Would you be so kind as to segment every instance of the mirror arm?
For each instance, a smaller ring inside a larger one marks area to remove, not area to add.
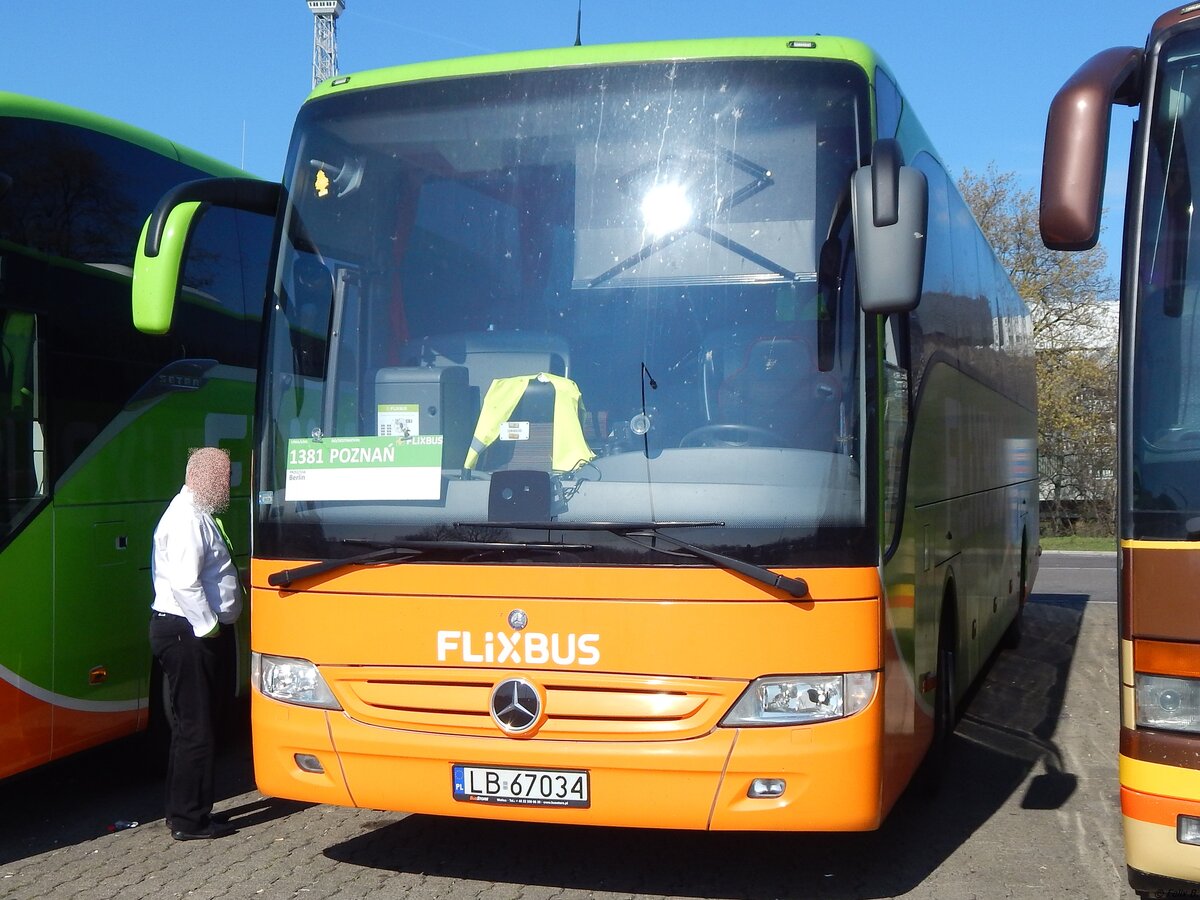
[[[899,218],[899,187],[900,169],[903,164],[903,156],[898,142],[893,139],[880,139],[873,145],[871,168],[873,204],[873,222],[876,227],[885,227],[895,225]]]
[[[145,241],[144,255],[152,258],[158,255],[169,215],[174,208],[183,203],[200,202],[274,216],[278,208],[283,190],[281,184],[246,178],[213,178],[192,181],[179,184],[163,195],[151,215]]]

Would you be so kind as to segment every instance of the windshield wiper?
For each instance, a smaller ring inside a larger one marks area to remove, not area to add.
[[[593,549],[592,545],[537,542],[514,542],[458,540],[414,540],[380,547],[375,550],[349,557],[325,560],[296,568],[282,570],[268,576],[268,584],[277,587],[287,587],[297,581],[346,567],[379,563],[403,563],[427,553],[446,550],[505,551],[519,550],[552,552],[569,551],[585,551]]]
[[[503,522],[473,523],[474,528],[485,524],[490,528],[505,529],[576,531],[606,531],[625,538],[642,547],[647,546],[634,538],[640,536],[652,537],[661,540],[696,557],[736,572],[767,586],[779,589],[796,598],[806,597],[809,593],[808,584],[802,579],[781,575],[765,567],[750,563],[662,533],[663,528],[700,528],[723,527],[724,522]],[[472,523],[456,523],[456,527],[472,527]]]

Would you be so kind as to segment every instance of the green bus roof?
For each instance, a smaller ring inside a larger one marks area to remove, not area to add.
[[[108,117],[52,101],[8,92],[0,91],[0,117],[26,118],[71,125],[107,135],[144,148],[167,158],[173,159],[214,176],[241,176],[246,174],[236,167],[180,145],[158,135]]]
[[[737,58],[809,58],[848,61],[859,65],[872,81],[876,66],[886,67],[868,46],[856,40],[838,37],[816,35],[791,37],[730,38],[580,46],[476,56],[417,63],[338,76],[319,84],[309,97],[309,101],[337,93],[418,81],[500,73],[581,66],[698,59]]]

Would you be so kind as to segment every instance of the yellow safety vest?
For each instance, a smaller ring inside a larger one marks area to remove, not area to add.
[[[559,472],[570,472],[589,461],[595,456],[586,443],[580,423],[581,394],[577,385],[566,377],[545,373],[532,374],[494,379],[485,396],[470,448],[465,459],[465,468],[473,469],[477,463],[479,455],[496,440],[504,423],[508,421],[531,381],[536,379],[551,383],[555,393],[551,461],[552,468]]]

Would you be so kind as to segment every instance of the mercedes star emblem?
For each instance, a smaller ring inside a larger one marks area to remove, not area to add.
[[[501,730],[510,735],[518,735],[529,731],[540,719],[542,703],[539,693],[530,682],[523,678],[508,678],[498,683],[493,690],[490,701],[490,711],[493,719]]]

